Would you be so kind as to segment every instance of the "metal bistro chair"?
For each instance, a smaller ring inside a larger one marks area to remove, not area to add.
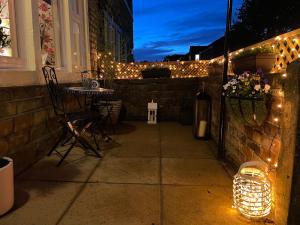
[[[91,103],[91,109],[99,112],[102,116],[102,122],[105,127],[107,127],[108,122],[109,124],[111,129],[114,134],[115,132],[115,128],[113,122],[112,116],[113,108],[113,104],[109,103],[112,97],[110,96],[103,96],[100,98],[92,98]],[[82,78],[90,78],[97,79],[100,84],[101,89],[102,88],[111,88],[107,86],[107,82],[108,83],[100,73],[100,71],[94,70],[84,70],[86,71],[81,71],[81,74]]]
[[[48,66],[44,66],[42,69],[46,84],[50,97],[55,114],[58,118],[58,122],[62,125],[63,129],[63,133],[59,139],[55,144],[48,154],[49,157],[55,150],[62,158],[57,165],[59,167],[77,143],[81,145],[83,150],[93,152],[97,157],[102,158],[98,151],[99,147],[94,133],[92,134],[94,138],[95,143],[97,147],[97,150],[82,136],[90,127],[97,118],[93,114],[86,111],[85,112],[67,113],[65,108],[64,97],[64,92],[59,85],[55,71],[54,67]],[[64,145],[70,141],[72,140],[68,149],[63,155],[57,151],[57,147]]]

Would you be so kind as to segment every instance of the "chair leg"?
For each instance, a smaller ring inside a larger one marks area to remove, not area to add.
[[[57,165],[57,167],[59,167],[68,155],[75,145],[77,141],[74,141],[63,156],[62,158]]]
[[[53,152],[59,145],[66,137],[67,133],[67,131],[68,130],[64,129],[63,133],[59,139],[52,148],[47,155],[50,156]]]
[[[94,133],[92,135],[97,148],[97,150],[100,150],[99,144]]]
[[[111,115],[113,109],[112,105],[111,107],[107,106],[107,109],[108,115],[107,115],[110,122],[111,127],[111,131],[113,132],[114,135],[116,133],[114,123],[113,125],[113,121]]]
[[[89,149],[95,153],[95,154],[98,158],[102,158],[101,156],[95,148],[83,139],[82,139],[78,137],[77,138],[78,142],[84,147],[87,149]]]

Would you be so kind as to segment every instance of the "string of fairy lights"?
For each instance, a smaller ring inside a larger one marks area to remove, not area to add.
[[[141,71],[146,69],[155,68],[167,68],[171,70],[171,78],[188,78],[206,76],[208,72],[207,67],[211,64],[216,62],[220,64],[224,64],[224,57],[218,57],[214,59],[210,60],[188,61],[162,62],[140,63],[127,63],[115,62],[112,52],[104,53],[97,53],[97,65],[100,69],[101,73],[114,73],[116,79],[142,79]],[[229,53],[229,63],[231,63],[231,59],[235,56],[237,56],[243,52],[247,49],[254,50],[257,48],[260,48],[268,46],[272,47],[278,54],[273,72],[280,72],[286,69],[287,64],[293,60],[300,57],[300,49],[299,40],[300,34],[293,35],[288,37],[283,35],[278,36],[274,39],[264,42],[242,49]]]
[[[164,62],[160,62],[138,63],[127,63],[115,62],[112,53],[108,52],[109,53],[99,53],[97,56],[97,66],[102,74],[110,73],[114,73],[116,79],[142,79],[141,71],[146,69],[157,68],[168,68],[171,72],[171,78],[191,78],[205,76],[207,75],[207,66],[209,62],[205,60],[199,61],[186,61]]]
[[[167,68],[171,70],[171,78],[188,78],[206,76],[208,72],[207,68],[210,64],[217,63],[221,65],[224,63],[224,57],[219,57],[211,60],[189,61],[162,62],[140,63],[126,63],[116,62],[111,52],[106,53],[101,53],[97,54],[97,67],[102,74],[114,74],[115,79],[142,79],[141,71],[146,69],[155,68]],[[278,95],[282,101],[275,106],[278,110],[282,111],[284,104],[283,100],[284,94],[284,81],[287,77],[287,73],[282,73],[286,68],[287,64],[300,57],[300,48],[299,41],[300,33],[292,36],[283,36],[285,35],[278,36],[272,41],[263,42],[247,48],[238,50],[229,54],[229,63],[231,63],[231,59],[235,56],[237,56],[247,49],[255,50],[257,48],[261,48],[266,46],[270,46],[278,53],[273,72],[280,72],[283,83],[281,90],[279,90]],[[275,139],[279,132],[280,128],[279,124],[280,120],[278,116],[273,116],[272,120],[274,125],[278,127],[278,131],[271,140],[268,157],[264,160],[268,162],[270,167],[274,168],[278,168],[278,160],[271,157],[271,154]]]
[[[274,167],[275,168],[279,167],[278,166],[278,159],[276,160],[277,159],[272,160],[271,153],[275,138],[279,134],[280,130],[280,124],[279,126],[280,120],[278,116],[273,116],[273,121],[274,123],[277,127],[277,131],[274,135],[272,139],[271,144],[269,148],[269,155],[267,159],[266,160],[269,164],[269,165]],[[282,111],[284,107],[284,90],[285,82],[284,82],[288,75],[287,73],[282,73],[281,76],[282,82],[281,86],[282,86],[278,93],[278,95],[280,98],[280,103],[277,103],[276,107],[282,114]]]

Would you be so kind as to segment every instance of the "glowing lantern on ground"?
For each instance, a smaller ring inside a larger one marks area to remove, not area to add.
[[[262,218],[266,216],[270,213],[271,209],[271,184],[268,178],[268,166],[262,162],[255,161],[242,164],[240,168],[238,173],[234,176],[233,187],[233,196],[234,206],[241,214],[250,219],[255,219]]]

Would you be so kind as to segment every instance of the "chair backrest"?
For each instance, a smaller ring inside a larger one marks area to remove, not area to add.
[[[53,108],[56,115],[60,115],[64,114],[65,115],[64,96],[64,94],[60,86],[59,85],[54,67],[48,66],[44,66],[42,69],[43,73],[46,83],[47,88],[49,93]]]

